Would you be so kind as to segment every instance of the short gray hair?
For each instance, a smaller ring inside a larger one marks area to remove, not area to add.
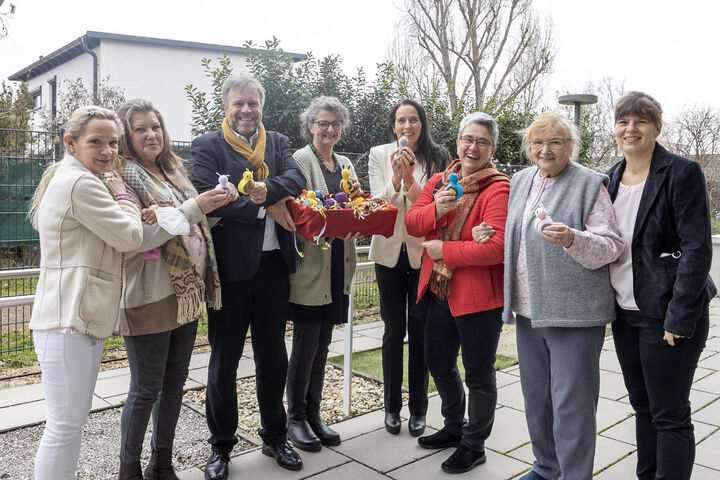
[[[264,106],[265,96],[265,90],[261,83],[256,78],[249,74],[243,73],[238,74],[232,74],[227,77],[222,87],[221,97],[223,105],[228,106],[228,95],[230,90],[236,88],[242,90],[249,87],[255,89],[258,93],[261,106],[262,108]]]
[[[497,141],[499,137],[499,129],[495,118],[486,113],[477,111],[479,112],[474,112],[467,115],[461,120],[458,132],[458,140],[462,135],[463,131],[467,128],[470,123],[476,123],[487,128],[491,136],[493,146],[497,145]]]
[[[349,114],[347,108],[340,102],[338,98],[331,96],[319,96],[312,100],[310,104],[300,115],[300,132],[303,138],[308,142],[312,142],[313,136],[309,129],[308,124],[316,121],[319,110],[327,110],[337,115],[342,123],[341,135],[344,135],[348,128],[350,123]]]

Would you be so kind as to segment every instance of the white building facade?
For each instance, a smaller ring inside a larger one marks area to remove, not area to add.
[[[191,102],[186,98],[185,86],[191,84],[206,92],[210,90],[211,82],[201,67],[201,59],[212,58],[214,67],[218,65],[217,58],[226,53],[231,60],[234,72],[247,72],[247,48],[241,47],[190,42],[89,31],[84,35],[10,76],[9,81],[26,81],[35,98],[35,109],[39,112],[44,108],[54,116],[64,81],[82,78],[88,91],[92,91],[94,82],[99,83],[109,76],[108,86],[122,88],[126,99],[143,98],[152,101],[163,115],[172,140],[191,141]],[[305,56],[290,53],[297,62]],[[266,50],[254,50],[260,54]]]

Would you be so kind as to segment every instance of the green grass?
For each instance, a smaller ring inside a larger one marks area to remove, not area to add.
[[[19,295],[34,294],[37,285],[38,277],[32,278],[16,278],[3,280],[0,286],[0,296],[12,296]]]
[[[718,234],[720,234],[720,218],[712,218],[711,221],[712,229],[712,233],[713,235]]]
[[[381,380],[383,379],[381,350],[377,349],[353,354],[353,370],[361,372]],[[517,364],[517,359],[496,355],[495,369],[499,370]],[[407,389],[408,385],[408,377],[407,373],[408,363],[408,345],[405,343],[403,356],[404,372],[403,384]],[[465,377],[465,372],[461,356],[462,355],[458,355],[458,366],[463,382]],[[344,355],[329,358],[328,361],[336,364],[343,365],[344,359]],[[429,382],[429,391],[433,392],[437,388],[431,375]]]

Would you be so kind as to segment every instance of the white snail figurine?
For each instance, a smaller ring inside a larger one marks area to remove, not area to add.
[[[547,213],[543,206],[539,206],[535,211],[536,219],[534,225],[535,231],[539,234],[541,234],[542,230],[549,225],[550,225],[554,222]]]
[[[218,185],[214,188],[217,190],[223,190],[228,194],[230,194],[230,190],[228,186],[229,176],[230,175],[224,175],[218,174]]]

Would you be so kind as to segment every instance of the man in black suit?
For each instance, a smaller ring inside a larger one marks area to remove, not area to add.
[[[223,109],[226,115],[221,130],[205,134],[192,142],[192,180],[199,193],[218,185],[218,174],[227,174],[231,183],[238,184],[247,168],[253,172],[255,182],[248,195],[213,212],[221,220],[212,230],[222,290],[223,307],[219,310],[208,309],[209,342],[212,348],[208,372],[206,411],[212,453],[205,468],[205,478],[209,480],[227,479],[230,452],[237,442],[238,408],[236,385],[238,363],[242,354],[247,331],[250,326],[256,371],[256,386],[262,427],[258,432],[263,441],[262,453],[274,457],[281,467],[293,470],[302,469],[302,460],[286,441],[286,413],[282,402],[287,368],[287,354],[284,341],[285,325],[288,317],[289,273],[294,271],[294,250],[291,237],[295,227],[284,202],[287,198],[300,192],[305,184],[304,176],[292,157],[288,138],[275,132],[265,130],[261,122],[265,93],[261,84],[252,76],[241,74],[229,76],[222,88]]]

